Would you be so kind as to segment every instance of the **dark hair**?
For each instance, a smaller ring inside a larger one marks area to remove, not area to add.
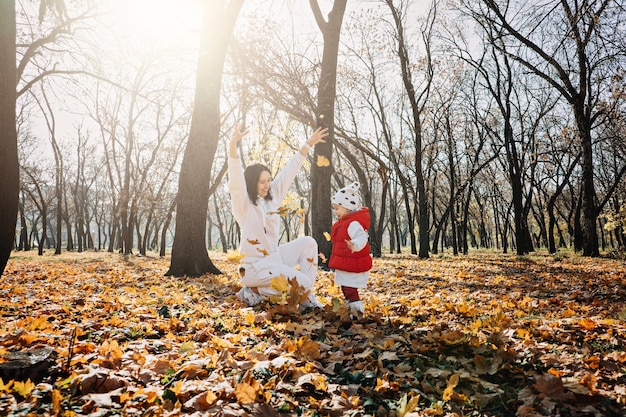
[[[257,206],[257,192],[259,179],[262,172],[267,172],[271,174],[271,171],[264,165],[259,163],[255,163],[246,167],[244,171],[244,176],[248,195],[253,204]],[[265,200],[270,200],[273,198],[271,194],[271,188],[265,198]]]

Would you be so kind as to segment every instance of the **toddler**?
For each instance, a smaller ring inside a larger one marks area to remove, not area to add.
[[[370,215],[368,207],[360,207],[359,183],[355,182],[341,189],[334,195],[331,201],[333,209],[338,219],[333,225],[331,233],[332,250],[328,266],[335,270],[334,280],[336,284],[340,285],[351,314],[363,315],[364,311],[364,306],[357,289],[366,287],[372,265],[372,259],[370,252],[368,229],[370,224]]]

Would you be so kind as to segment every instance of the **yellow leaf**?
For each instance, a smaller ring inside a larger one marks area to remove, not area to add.
[[[454,387],[450,386],[447,386],[443,393],[442,399],[444,400],[442,401],[450,401],[454,392]]]
[[[172,386],[171,389],[177,396],[179,395],[183,387],[184,383],[182,380],[178,380],[176,384],[177,385]]]
[[[236,250],[234,251],[230,251],[227,255],[227,260],[230,262],[235,263],[239,263],[239,262],[245,255]]]
[[[253,325],[255,323],[256,317],[254,313],[250,311],[246,311],[245,315],[244,313],[244,318],[245,322],[249,325]]]
[[[6,384],[5,385],[3,381],[1,377],[0,380],[0,392],[10,393],[10,389],[14,382],[15,381],[11,380]]]
[[[327,260],[326,256],[322,253],[321,252],[317,255],[319,256],[321,261],[326,264]]]
[[[411,394],[407,397],[407,394],[404,394],[396,411],[398,417],[403,417],[407,414],[412,412],[417,409],[419,402],[419,398],[420,398],[419,394],[415,395]]]
[[[15,381],[13,385],[13,391],[20,395],[21,397],[26,398],[28,397],[35,387],[35,386],[34,382],[33,384],[29,378],[26,382],[19,381]]]
[[[250,243],[252,245],[256,245],[260,244],[259,240],[257,239],[251,240],[253,239],[247,239],[248,243]]]
[[[324,156],[320,155],[318,155],[316,165],[319,167],[327,167],[331,164],[330,163],[329,159]]]
[[[124,404],[133,398],[134,393],[133,395],[130,391],[124,391],[120,396],[118,401],[120,404]]]
[[[216,395],[213,391],[207,391],[205,398],[205,401],[208,406],[212,406],[217,400],[218,399]]]
[[[194,342],[189,341],[181,343],[179,350],[180,353],[192,352],[196,350],[196,346]]]
[[[265,256],[268,256],[268,252],[264,249],[260,248],[257,248],[257,251],[261,253]]]
[[[323,234],[327,241],[330,241],[331,240],[331,236],[328,232],[324,232]]]
[[[271,288],[283,293],[287,293],[288,292],[290,288],[289,283],[285,275],[280,275],[280,276],[272,278],[270,282],[270,286]]]
[[[482,327],[483,323],[481,319],[478,319],[476,320],[470,324],[470,330],[471,330],[473,334],[477,334],[478,332]]]

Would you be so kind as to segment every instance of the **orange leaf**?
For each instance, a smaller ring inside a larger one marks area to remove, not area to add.
[[[236,385],[235,390],[235,395],[239,404],[248,404],[256,402],[256,392],[255,388],[251,385],[247,383],[243,382]]]
[[[596,322],[590,319],[582,319],[578,321],[578,325],[584,329],[589,331],[594,330],[597,326]]]
[[[298,339],[299,351],[306,358],[314,360],[320,358],[320,346],[318,342],[309,339],[308,336],[305,336],[299,340]]]
[[[452,374],[448,380],[448,384],[445,390],[444,391],[442,399],[445,401],[449,401],[451,399],[454,392],[454,388],[458,385],[460,378],[458,374]]]
[[[62,395],[59,389],[53,389],[51,397],[52,397],[52,403],[53,407],[54,415],[60,415],[61,407]]]

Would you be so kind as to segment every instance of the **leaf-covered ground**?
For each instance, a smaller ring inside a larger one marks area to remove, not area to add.
[[[351,321],[340,300],[340,291],[332,282],[332,273],[320,271],[316,290],[326,309],[302,311],[290,307],[288,298],[276,304],[247,308],[233,296],[241,285],[235,273],[236,264],[220,253],[210,254],[224,275],[180,279],[165,277],[169,259],[91,253],[54,256],[13,256],[0,282],[0,365],[12,364],[20,354],[27,358],[47,355],[48,367],[28,371],[32,379],[6,377],[0,381],[0,415],[62,415],[349,416],[618,416],[626,411],[626,264],[619,260],[540,256],[521,257],[489,253],[474,254],[467,257],[437,256],[424,261],[408,255],[388,255],[374,261],[369,289],[362,291],[366,306],[366,316]]]

